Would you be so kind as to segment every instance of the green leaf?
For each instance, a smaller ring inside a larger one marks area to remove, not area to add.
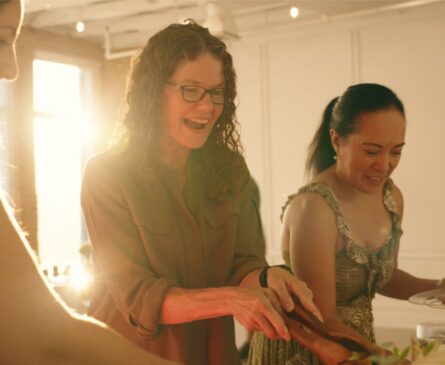
[[[407,357],[410,351],[410,347],[409,346],[405,348],[401,353],[399,357],[400,360],[405,360]]]
[[[423,356],[425,356],[431,352],[436,346],[437,345],[435,341],[427,343],[424,347],[421,348]]]

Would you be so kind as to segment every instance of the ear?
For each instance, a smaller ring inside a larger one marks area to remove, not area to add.
[[[337,132],[332,128],[329,130],[331,142],[333,148],[337,155],[339,154],[340,145],[341,141],[341,138]]]

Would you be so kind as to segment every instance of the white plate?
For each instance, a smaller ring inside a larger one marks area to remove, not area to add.
[[[409,298],[409,302],[420,305],[425,305],[434,308],[445,308],[445,289],[434,289],[436,290],[431,290],[418,293],[414,295]]]

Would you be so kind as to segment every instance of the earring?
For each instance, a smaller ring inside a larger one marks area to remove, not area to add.
[[[338,155],[334,155],[333,158],[336,162],[337,161],[339,160],[339,156]]]

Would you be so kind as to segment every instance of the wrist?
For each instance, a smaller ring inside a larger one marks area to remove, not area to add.
[[[274,268],[279,268],[287,271],[291,273],[292,273],[290,267],[284,264],[280,265],[278,265],[268,266],[262,269],[259,275],[259,283],[261,287],[266,288],[268,287],[268,273],[269,269]]]
[[[269,287],[268,286],[267,280],[268,276],[268,271],[270,268],[270,266],[267,266],[262,269],[259,275],[259,281],[260,287],[265,288]]]
[[[445,289],[445,277],[439,280],[438,281],[436,287],[439,289]]]

